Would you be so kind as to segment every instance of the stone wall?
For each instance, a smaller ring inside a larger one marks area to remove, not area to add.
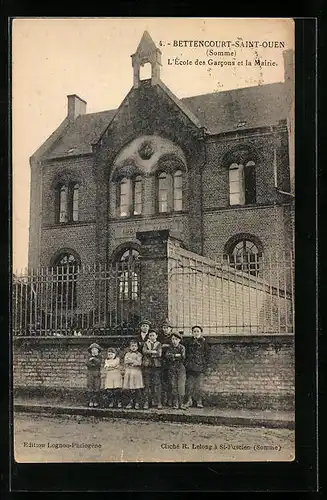
[[[207,338],[210,346],[209,364],[204,379],[203,387],[207,404],[221,407],[240,408],[292,409],[294,404],[294,336],[244,336],[232,337],[227,335]],[[25,339],[21,337],[13,339],[13,383],[14,393],[32,396],[57,393],[75,400],[84,397],[86,385],[86,372],[87,346],[95,340],[105,349],[110,346],[125,347],[128,343],[128,338],[108,337],[81,337],[71,338]]]

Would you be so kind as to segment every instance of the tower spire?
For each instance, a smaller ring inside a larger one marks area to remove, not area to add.
[[[140,84],[140,67],[144,66],[147,62],[151,64],[151,85],[156,85],[160,79],[161,52],[156,46],[151,37],[147,31],[145,31],[142,37],[135,53],[131,56],[132,60],[133,72],[133,87],[138,88]]]

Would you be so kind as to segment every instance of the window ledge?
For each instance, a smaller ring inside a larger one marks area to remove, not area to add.
[[[246,204],[238,204],[230,205],[229,203],[228,208],[237,208],[250,207],[254,207],[258,206],[258,203],[248,203]]]
[[[145,214],[135,215],[120,217],[121,216],[113,217],[109,218],[109,221],[119,222],[126,221],[130,222],[134,220],[146,220],[158,218],[165,218],[169,217],[170,218],[174,216],[180,215],[184,215],[188,214],[188,211],[184,210],[182,211],[158,212],[156,212],[149,214]]]
[[[88,220],[90,221],[74,221],[62,223],[46,224],[42,226],[42,229],[65,228],[66,227],[82,226],[85,225],[93,224],[97,221],[93,220]]]

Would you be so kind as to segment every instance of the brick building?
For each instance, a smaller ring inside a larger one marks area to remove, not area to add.
[[[106,267],[128,262],[128,269],[120,272],[117,295],[132,302],[139,293],[138,274],[129,264],[140,256],[147,261],[147,272],[140,270],[148,290],[161,283],[164,271],[159,268],[160,248],[169,237],[180,249],[216,262],[224,254],[234,266],[245,257],[256,266],[262,255],[288,252],[292,249],[293,203],[294,176],[290,159],[291,144],[293,81],[293,52],[284,52],[285,82],[219,92],[179,99],[160,80],[161,53],[146,31],[132,57],[133,86],[117,109],[87,114],[85,101],[76,95],[69,95],[67,117],[30,159],[31,179],[29,269],[69,264],[73,266],[94,265]],[[147,294],[144,285],[144,312],[150,314],[157,308],[163,318],[169,315],[169,297],[160,299],[158,289]],[[80,284],[76,305],[81,310],[92,306],[92,297],[81,299],[81,290],[89,288],[87,280]],[[140,73],[144,65],[150,65],[152,77],[142,80]],[[159,237],[151,248],[148,237],[154,230]]]

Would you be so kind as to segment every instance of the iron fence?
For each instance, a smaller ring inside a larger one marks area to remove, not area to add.
[[[266,255],[244,256],[236,260],[222,255],[216,262],[168,243],[167,277],[156,277],[158,287],[162,293],[163,304],[167,304],[165,293],[168,297],[168,310],[163,312],[176,330],[189,334],[193,325],[200,324],[208,335],[233,334],[289,334],[294,332],[294,260],[292,252]],[[114,266],[110,265],[76,266],[68,265],[52,268],[40,268],[14,276],[12,290],[12,331],[15,336],[41,336],[120,335],[134,334],[141,317],[141,261],[130,259]],[[156,323],[157,318],[149,318]]]
[[[128,262],[122,262],[115,266],[105,265],[64,266],[48,268],[44,267],[14,276],[12,290],[12,329],[14,335],[33,336],[63,336],[98,335],[112,333],[121,335],[133,333],[140,319],[140,271],[139,262],[133,261],[132,265]]]

